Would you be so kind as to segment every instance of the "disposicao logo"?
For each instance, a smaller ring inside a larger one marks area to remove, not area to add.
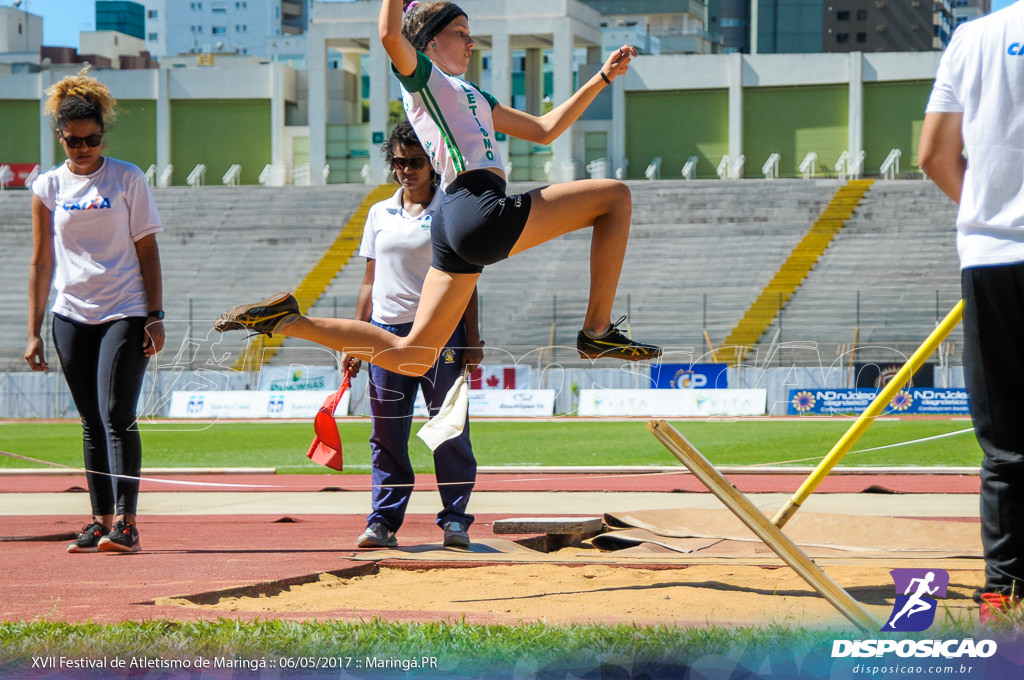
[[[917,632],[926,630],[933,624],[938,602],[932,596],[945,597],[949,583],[949,573],[940,569],[914,569],[907,568],[890,570],[893,579],[897,595],[891,616],[881,630],[887,631]]]
[[[938,603],[934,597],[945,597],[949,583],[949,573],[940,569],[914,569],[907,568],[890,570],[897,596],[891,614],[881,631],[890,632],[918,632],[926,630],[933,624]],[[831,652],[831,657],[881,657],[892,652],[901,657],[985,658],[993,656],[997,650],[997,643],[992,640],[975,641],[969,638],[962,640],[952,639],[948,640],[914,639],[894,640],[834,640]]]

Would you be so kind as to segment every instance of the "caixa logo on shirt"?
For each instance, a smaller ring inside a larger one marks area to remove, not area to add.
[[[1010,45],[1007,50],[1007,53],[1012,56],[1024,56],[1024,43],[1019,42],[1015,42]]]
[[[109,198],[99,197],[94,198],[94,199],[77,203],[64,203],[61,207],[67,211],[87,210],[108,209],[112,208]]]

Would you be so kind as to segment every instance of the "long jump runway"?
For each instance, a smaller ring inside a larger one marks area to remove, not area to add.
[[[142,552],[130,555],[65,553],[65,544],[86,521],[88,508],[84,477],[78,475],[0,474],[0,520],[4,525],[0,563],[5,577],[0,616],[7,621],[40,619],[107,623],[126,620],[232,618],[458,620],[476,623],[514,623],[526,620],[704,624],[780,623],[845,626],[845,621],[759,541],[736,530],[719,501],[688,474],[591,472],[584,474],[539,471],[529,474],[481,473],[469,507],[475,515],[472,550],[444,549],[434,516],[440,505],[432,476],[420,475],[397,550],[363,550],[353,547],[371,503],[369,475],[144,474],[139,512]],[[889,570],[899,567],[935,567],[951,572],[950,590],[943,606],[973,611],[970,593],[983,581],[977,525],[978,479],[973,474],[871,474],[832,475],[807,501],[787,531],[837,583],[880,618],[888,615],[894,596]],[[537,549],[538,536],[494,534],[496,520],[531,517],[639,518],[637,524],[559,549]],[[729,474],[730,481],[770,516],[801,485],[806,474]],[[648,534],[650,518],[669,517],[669,537]],[[600,540],[621,536],[628,539],[614,550]]]

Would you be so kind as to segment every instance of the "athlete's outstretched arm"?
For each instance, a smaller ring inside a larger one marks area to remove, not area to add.
[[[404,13],[402,0],[383,0],[378,25],[379,36],[384,47],[396,69],[403,75],[412,75],[415,70],[417,62],[417,54],[411,43],[402,35],[402,26]]]
[[[499,103],[492,113],[495,130],[523,139],[542,144],[549,144],[573,124],[590,104],[606,84],[601,76],[602,72],[610,81],[628,71],[630,60],[637,54],[635,48],[624,45],[612,53],[601,68],[601,72],[596,74],[567,100],[546,114],[538,116],[514,109]]]

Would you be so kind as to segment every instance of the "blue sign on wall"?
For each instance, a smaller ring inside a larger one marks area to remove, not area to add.
[[[667,364],[655,365],[651,367],[652,386],[657,389],[726,389],[728,385],[727,363],[703,363],[701,364]]]
[[[793,415],[819,415],[860,414],[869,406],[879,391],[868,388],[854,389],[790,389],[788,414]],[[966,389],[960,388],[911,387],[900,390],[885,408],[883,415],[925,414],[940,415],[969,415],[969,403]]]

